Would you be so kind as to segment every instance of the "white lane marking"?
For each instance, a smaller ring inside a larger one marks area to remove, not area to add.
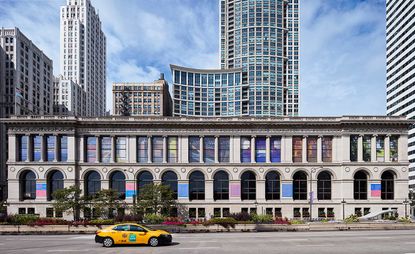
[[[220,247],[190,247],[186,248],[179,248],[177,249],[184,250],[192,250],[207,249],[220,249]]]
[[[82,236],[72,237],[69,239],[94,239],[95,236],[91,236],[87,235],[86,236]]]
[[[378,236],[380,237],[375,236],[373,237],[362,237],[365,239],[390,239],[393,237],[386,237]]]
[[[47,250],[47,252],[66,252],[64,253],[69,252],[82,252],[87,251],[90,249],[76,250],[60,249],[55,249],[53,250]]]
[[[296,246],[301,247],[332,247],[335,245],[325,244],[310,244],[302,245],[300,244]]]
[[[309,239],[305,238],[294,238],[290,239],[281,239],[281,241],[289,242],[292,241],[309,241]]]

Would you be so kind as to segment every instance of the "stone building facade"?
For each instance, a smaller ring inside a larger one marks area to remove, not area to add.
[[[405,214],[403,202],[408,194],[408,176],[407,135],[410,122],[401,117],[354,116],[334,117],[228,118],[117,117],[89,118],[36,116],[30,117],[13,117],[7,121],[9,136],[8,178],[10,213],[35,213],[44,216],[56,215],[51,207],[50,195],[56,189],[78,184],[85,195],[90,195],[101,189],[113,188],[119,192],[122,199],[131,204],[142,186],[150,182],[166,184],[172,188],[179,202],[187,207],[191,217],[199,218],[217,216],[225,216],[230,213],[243,211],[272,214],[276,216],[306,218],[311,215],[313,219],[333,216],[338,219],[356,213],[376,212],[385,209],[396,209],[401,216]]]

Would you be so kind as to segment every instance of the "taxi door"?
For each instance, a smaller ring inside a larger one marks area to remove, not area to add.
[[[147,230],[139,226],[135,225],[130,225],[130,229],[128,239],[129,244],[146,244],[148,243],[147,234]]]
[[[128,238],[130,227],[129,225],[120,225],[116,226],[110,234],[112,235],[110,235],[113,239],[115,244],[129,244],[128,239]]]

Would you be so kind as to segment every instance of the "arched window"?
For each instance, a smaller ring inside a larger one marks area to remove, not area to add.
[[[266,194],[266,200],[279,200],[280,198],[280,177],[279,173],[275,171],[270,171],[272,172],[267,173],[266,178],[265,188]]]
[[[318,179],[317,184],[317,196],[318,200],[330,200],[331,198],[331,175],[329,172],[325,171],[324,171],[320,173],[317,178]]]
[[[162,184],[168,186],[173,193],[173,197],[176,199],[177,199],[177,195],[178,185],[177,177],[176,173],[175,173],[171,171],[166,171],[162,176]]]
[[[56,170],[54,170],[48,174],[47,183],[47,192],[48,190],[47,196],[49,201],[52,200],[53,200],[53,193],[58,190],[64,188],[64,179],[63,175],[60,171]]]
[[[110,189],[111,189],[117,192],[119,196],[119,199],[125,199],[125,192],[126,188],[125,181],[125,174],[120,171],[116,171],[112,173],[110,177]]]
[[[205,198],[205,179],[203,173],[199,171],[194,171],[196,172],[191,173],[189,177],[189,199],[192,200],[204,200]]]
[[[244,200],[256,200],[256,177],[254,173],[250,171],[247,171],[243,173],[241,177],[241,199]]]
[[[153,182],[153,176],[150,172],[146,171],[142,171],[144,172],[140,172],[137,177],[137,187],[138,193],[142,187],[143,188],[146,185],[154,183]]]
[[[101,178],[98,172],[94,171],[91,171],[86,174],[85,179],[84,187],[86,196],[92,196],[99,192],[101,189]]]
[[[36,177],[35,173],[29,170],[25,170],[27,171],[22,172],[20,176],[20,200],[36,199]]]
[[[229,198],[229,176],[227,172],[223,171],[218,171],[214,176],[214,200],[228,200]]]
[[[296,200],[307,200],[307,177],[306,173],[302,171],[299,171],[295,173],[293,177],[293,199]]]
[[[367,174],[366,172],[361,170],[361,171],[356,172],[354,176],[354,199],[361,200],[366,200],[367,198],[367,183],[368,179]]]
[[[390,171],[385,171],[381,176],[381,199],[386,200],[393,200],[394,198],[394,173]]]

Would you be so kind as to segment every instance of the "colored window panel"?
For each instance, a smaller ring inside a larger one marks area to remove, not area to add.
[[[198,162],[200,162],[200,138],[196,136],[193,136],[189,137],[189,162],[193,163]]]
[[[228,137],[219,137],[219,162],[229,162],[230,160],[230,138]]]
[[[378,162],[384,162],[385,160],[385,152],[384,141],[385,137],[383,136],[378,136],[376,139],[376,157]]]
[[[109,163],[111,160],[111,154],[112,138],[110,137],[102,137],[101,140],[101,161],[105,163]]]
[[[163,137],[152,137],[152,161],[158,163],[164,162],[163,161]]]
[[[241,162],[248,163],[252,162],[251,161],[251,138],[249,137],[241,137]]]
[[[323,162],[332,162],[332,137],[323,137],[322,140],[322,158]]]
[[[119,162],[127,162],[127,144],[126,137],[117,137],[116,140],[116,161]]]
[[[168,137],[168,155],[167,159],[169,163],[174,163],[178,162],[178,142],[177,137]]]
[[[350,161],[355,162],[358,160],[358,137],[357,135],[353,135],[351,136],[350,137]]]
[[[255,140],[255,161],[261,163],[266,162],[266,138],[264,137],[257,137]]]
[[[365,136],[367,135],[363,136],[363,160],[366,162],[370,162],[371,160],[371,136]]]
[[[310,162],[317,162],[317,137],[308,137],[307,140],[307,161]]]
[[[67,161],[68,159],[68,137],[66,136],[59,136],[60,142],[60,161]]]
[[[56,137],[54,136],[47,136],[46,140],[47,144],[47,161],[51,161],[55,160],[55,153],[56,141]]]
[[[207,163],[213,163],[215,160],[215,137],[206,137],[205,136],[203,145],[204,147],[203,151],[204,153],[204,162]]]
[[[26,161],[28,158],[28,136],[20,136],[19,139],[19,161]]]
[[[270,154],[271,162],[272,162],[276,163],[281,162],[281,138],[279,137],[272,137],[270,141]]]
[[[40,161],[41,159],[41,155],[42,137],[37,135],[33,137],[33,160],[36,161]]]
[[[398,161],[398,136],[392,136],[391,135],[389,144],[390,148],[390,160],[393,161]]]
[[[143,163],[147,163],[148,161],[148,138],[146,137],[138,137],[137,142],[138,147],[137,152],[137,158],[138,162]]]
[[[293,137],[292,141],[293,143],[293,162],[302,162],[302,138],[300,137]]]
[[[87,162],[96,162],[97,144],[97,138],[95,137],[88,137],[87,140]]]

